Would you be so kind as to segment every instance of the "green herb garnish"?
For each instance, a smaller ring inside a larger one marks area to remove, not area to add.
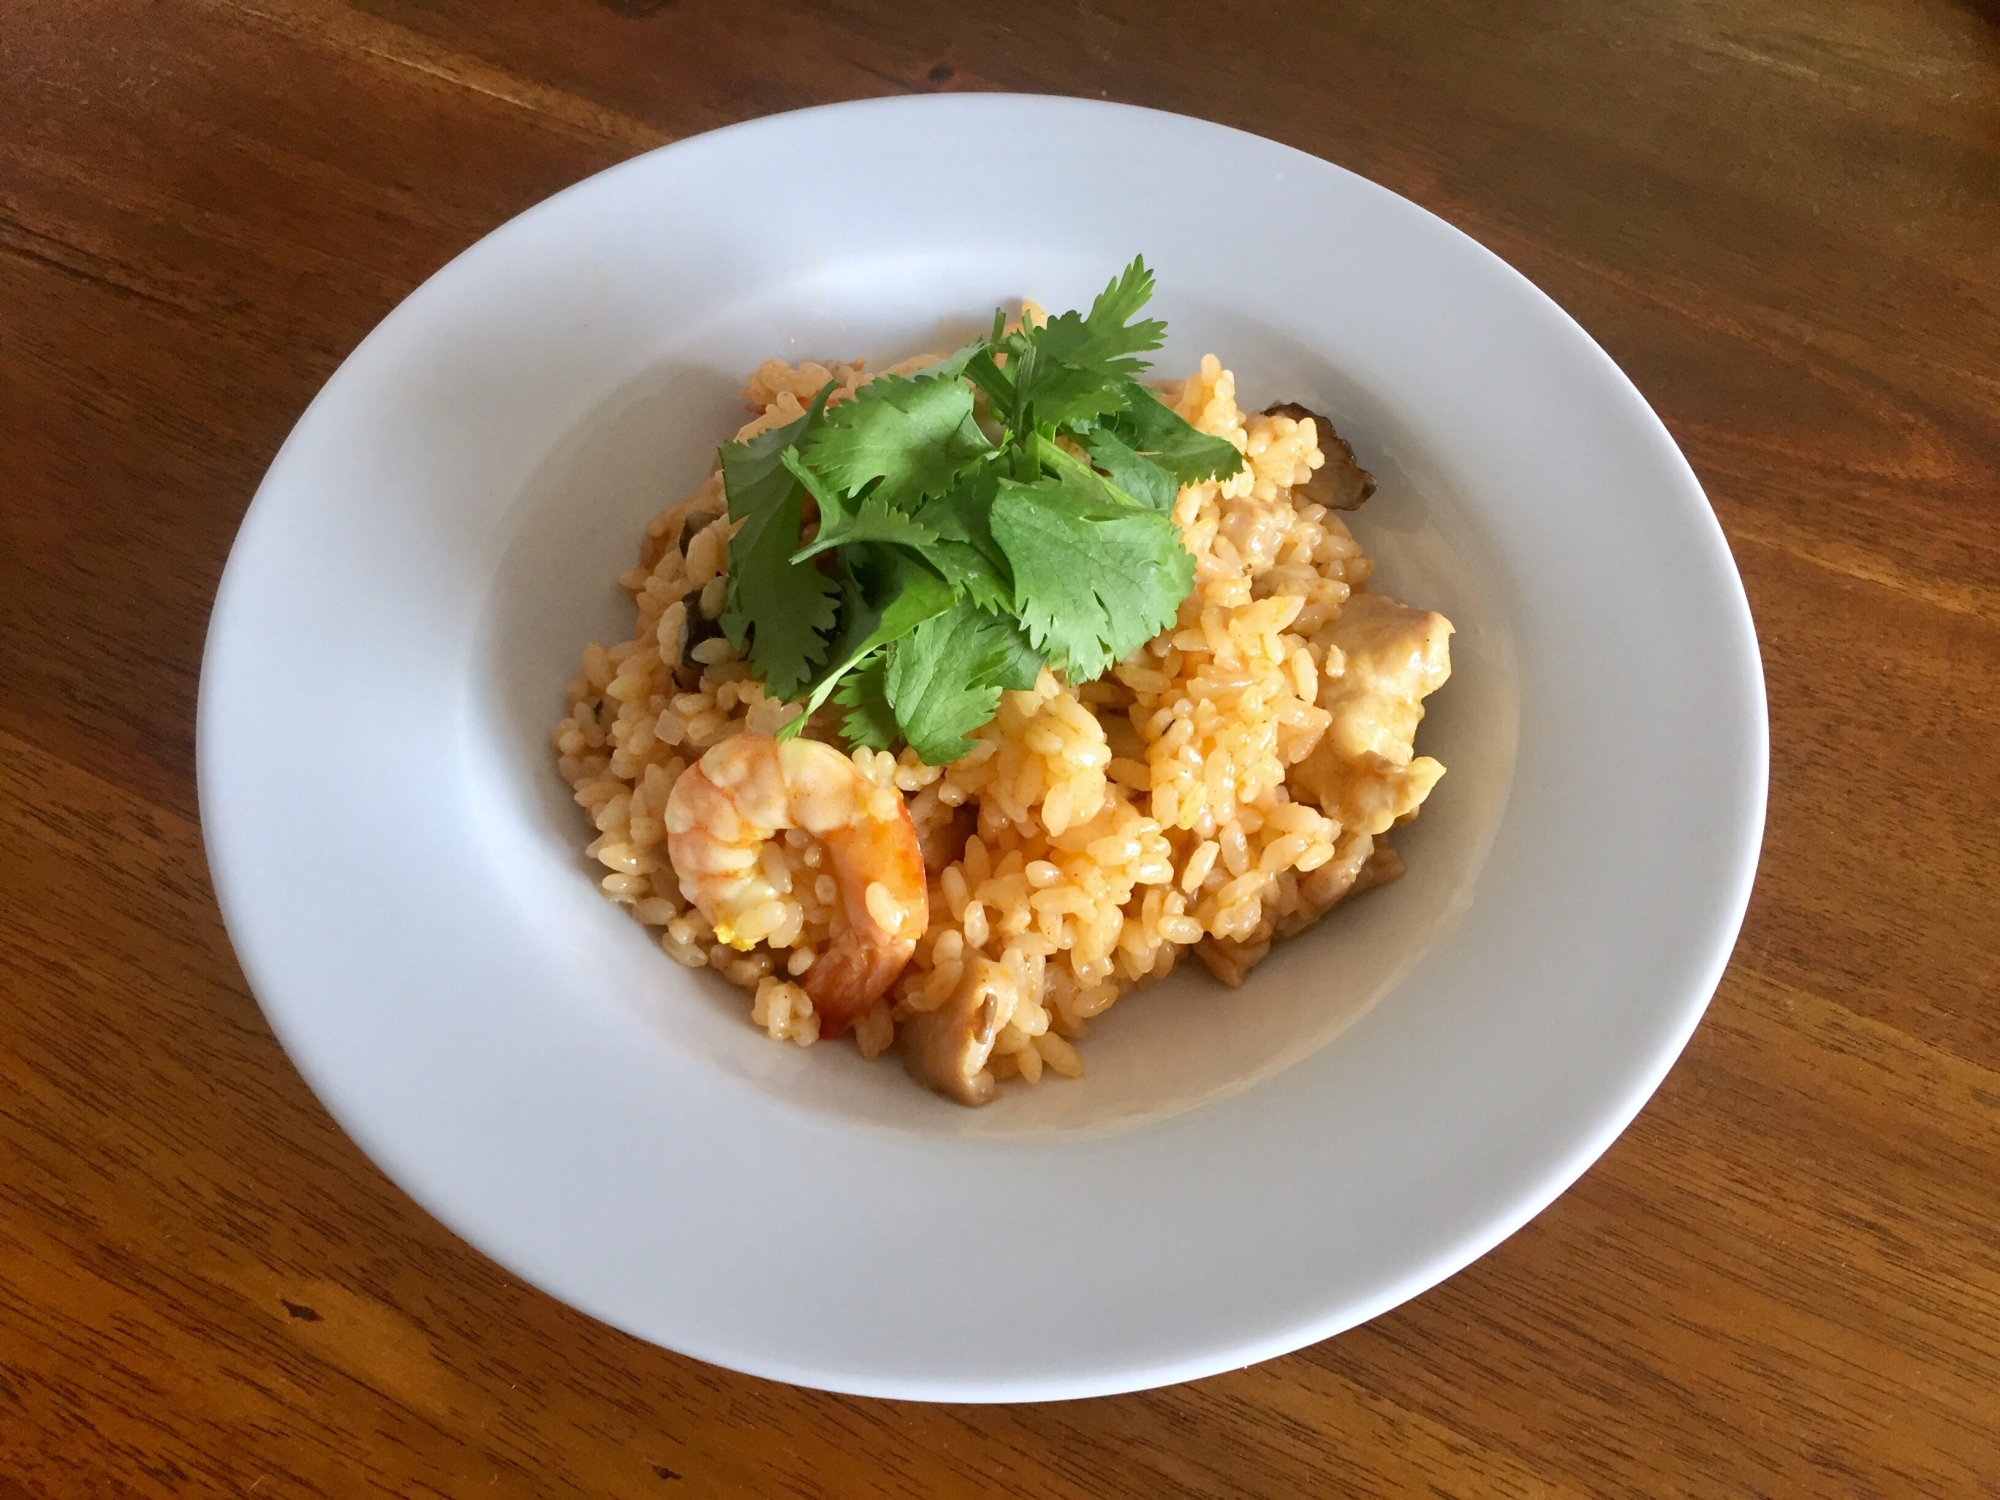
[[[730,518],[742,524],[731,544],[725,631],[773,694],[808,705],[781,733],[791,736],[830,698],[847,710],[841,730],[851,741],[883,750],[907,741],[928,764],[944,764],[969,750],[969,736],[992,718],[1002,690],[1031,688],[1045,662],[1076,684],[1094,678],[1173,622],[1195,568],[1170,514],[1179,485],[1237,473],[1243,459],[1230,442],[1198,433],[1137,379],[1166,335],[1164,322],[1135,319],[1153,294],[1153,275],[1137,257],[1091,306],[1009,334],[997,311],[991,334],[914,376],[879,376],[829,411],[830,385],[798,421],[720,450]],[[806,498],[818,508],[818,534],[799,545]]]

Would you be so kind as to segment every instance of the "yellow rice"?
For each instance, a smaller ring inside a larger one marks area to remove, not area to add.
[[[1236,477],[1183,487],[1174,510],[1197,575],[1175,625],[1095,682],[1070,687],[1046,669],[1033,691],[1006,693],[969,755],[941,770],[902,754],[852,750],[853,762],[880,787],[906,798],[926,853],[931,922],[892,993],[853,1029],[858,1049],[871,1059],[891,1046],[899,1022],[944,1004],[976,962],[1004,1017],[990,1065],[997,1079],[1083,1072],[1075,1041],[1128,990],[1164,975],[1192,947],[1225,982],[1237,984],[1277,938],[1293,934],[1348,894],[1402,873],[1383,831],[1412,816],[1443,768],[1424,756],[1317,757],[1317,780],[1298,770],[1328,734],[1345,664],[1329,633],[1372,567],[1339,516],[1292,494],[1324,462],[1313,421],[1241,412],[1232,375],[1211,356],[1167,397],[1194,427],[1235,443],[1247,461]],[[770,698],[712,623],[723,610],[729,527],[719,472],[649,522],[639,563],[618,580],[635,598],[638,628],[628,641],[588,647],[553,737],[560,770],[598,831],[587,852],[603,865],[602,890],[655,932],[665,953],[691,968],[710,967],[754,995],[749,1016],[774,1039],[811,1045],[820,1022],[797,982],[828,938],[839,905],[817,841],[794,829],[765,848],[764,873],[780,896],[760,918],[759,942],[747,952],[725,945],[683,897],[667,857],[662,813],[675,779],[709,747],[737,731],[775,732],[799,710]],[[863,363],[790,366],[768,360],[746,382],[747,435],[794,420],[829,379],[844,398],[871,377]],[[827,712],[807,732],[837,742],[838,714]],[[1402,704],[1411,731],[1421,706]]]

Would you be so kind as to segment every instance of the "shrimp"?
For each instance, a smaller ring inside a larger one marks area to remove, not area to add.
[[[821,839],[840,898],[834,936],[800,981],[819,1015],[821,1037],[837,1037],[872,1009],[907,964],[929,918],[925,865],[915,827],[901,795],[873,784],[847,756],[824,742],[743,732],[717,743],[675,781],[664,814],[669,855],[685,897],[699,909],[722,941],[745,951],[775,933],[786,920],[786,907],[764,873],[761,854],[777,832],[795,827]]]

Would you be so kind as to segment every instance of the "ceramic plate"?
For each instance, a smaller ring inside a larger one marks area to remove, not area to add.
[[[207,641],[198,725],[202,817],[218,895],[243,967],[278,1036],[327,1107],[392,1178],[471,1243],[553,1295],[638,1336],[741,1371],[842,1391],[961,1401],[1078,1396],[1174,1382],[1280,1354],[1368,1319],[1459,1269],[1537,1213],[1607,1147],[1664,1077],[1718,981],[1745,907],[1761,831],[1767,746],[1759,660],[1740,581],[1700,487],[1654,413],[1602,351],[1543,294],[1474,242],[1390,191],[1278,144],[1192,119],[1078,100],[954,95],[844,105],[755,121],[653,152],[571,188],[486,237],[417,290],[348,359],[297,425],[261,487],[233,549]],[[749,1025],[744,995],[675,965],[594,888],[581,820],[546,743],[583,644],[628,635],[631,606],[614,586],[653,511],[692,488],[740,417],[740,378],[765,357],[900,357],[984,326],[995,304],[1083,305],[1136,252],[1157,268],[1169,375],[1215,351],[1238,374],[1246,407],[1289,398],[1329,413],[1382,486],[1353,522],[1385,589],[1455,620],[1453,680],[1433,700],[1419,745],[1451,770],[1399,846],[1410,875],[1339,910],[1228,993],[1192,963],[1092,1027],[1083,1081],[1010,1087],[986,1110],[954,1107],[845,1047],[780,1047]]]

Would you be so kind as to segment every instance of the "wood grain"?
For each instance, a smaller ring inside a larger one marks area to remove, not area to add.
[[[0,1497],[902,1495],[2000,1496],[2000,452],[2000,18],[1990,4],[1707,0],[1401,6],[1109,0],[951,6],[848,0],[16,0],[0,12],[0,1185]],[[324,1115],[271,1038],[231,958],[204,871],[193,790],[192,711],[205,618],[237,520],[288,427],[347,350],[429,271],[514,212],[633,151],[774,109],[934,88],[1019,89],[1126,99],[1251,128],[1354,168],[1434,209],[1514,262],[1582,320],[1661,411],[1706,485],[1746,579],[1769,674],[1774,773],[1765,860],[1741,944],[1707,1020],[1659,1095],[1600,1164],[1536,1222],[1457,1278],[1361,1330],[1252,1370],[1141,1396],[974,1410],[834,1398],[742,1378],[633,1342],[511,1281],[392,1189]]]

